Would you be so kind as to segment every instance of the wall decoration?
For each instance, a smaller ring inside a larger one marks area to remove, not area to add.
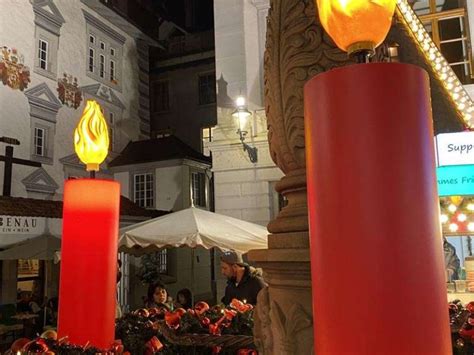
[[[11,48],[3,45],[0,49],[0,77],[3,84],[8,86],[14,89],[18,89],[22,92],[27,87],[30,80],[30,71],[28,67],[24,65],[24,56],[18,53],[18,50],[15,48]]]
[[[57,89],[60,101],[65,105],[69,107],[73,107],[75,109],[81,105],[82,99],[82,92],[78,85],[77,78],[70,75],[64,73],[62,79],[58,79],[58,85]]]

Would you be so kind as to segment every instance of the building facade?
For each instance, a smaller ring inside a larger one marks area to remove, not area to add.
[[[1,135],[18,139],[21,144],[13,149],[15,157],[42,162],[41,174],[36,173],[38,169],[19,165],[14,167],[12,190],[12,195],[20,197],[33,196],[51,199],[61,199],[63,180],[68,177],[67,169],[72,163],[70,156],[74,154],[72,136],[87,99],[94,99],[101,105],[110,128],[111,154],[120,152],[128,142],[149,135],[150,128],[147,113],[141,116],[141,101],[148,100],[147,93],[141,94],[143,87],[139,60],[143,44],[139,31],[135,29],[136,38],[121,28],[119,21],[123,21],[117,16],[117,22],[113,23],[95,10],[111,11],[97,3],[90,1],[59,1],[8,1],[2,5],[10,11],[2,11],[2,51],[1,58],[3,83],[0,87],[1,117]],[[30,178],[35,173],[39,183],[46,187],[37,187],[35,191],[29,186],[35,181]],[[0,173],[3,173],[3,164],[0,164]]]
[[[37,0],[25,1],[7,0],[2,2],[0,38],[0,74],[2,78],[0,85],[0,136],[13,138],[19,141],[20,145],[13,145],[13,157],[41,163],[41,167],[13,164],[12,172],[11,197],[20,201],[29,201],[21,215],[26,217],[36,200],[62,200],[64,180],[87,175],[83,165],[74,154],[73,143],[73,133],[88,99],[96,100],[101,106],[108,124],[111,145],[108,161],[112,159],[131,141],[150,136],[149,107],[148,60],[150,46],[158,46],[157,42],[148,37],[137,28],[98,1]],[[2,266],[2,303],[15,302],[19,271],[17,261],[3,261]],[[55,228],[39,230],[40,234],[46,232],[60,234],[61,219],[47,211],[33,212],[35,217],[46,220],[45,226],[53,216]],[[131,223],[144,220],[155,215],[143,210],[137,215],[121,219],[122,223]],[[102,167],[99,177],[112,178],[105,162]],[[56,270],[48,279],[57,281],[57,268],[49,261],[49,270]],[[0,162],[0,185],[4,183],[5,164]],[[6,238],[12,231],[2,229],[1,236]],[[12,213],[21,213],[2,210],[7,220]],[[57,290],[50,290],[48,296],[54,296]]]
[[[151,79],[151,114],[152,136],[160,136],[171,133],[198,151],[202,151],[202,132],[208,130],[216,124],[216,96],[214,40],[213,31],[209,31],[193,33],[185,33],[177,30],[165,42],[166,50],[155,50],[150,71]]]

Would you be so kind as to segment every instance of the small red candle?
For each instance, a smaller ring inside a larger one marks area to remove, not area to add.
[[[58,331],[59,337],[67,337],[72,344],[81,345],[89,344],[101,349],[109,349],[114,341],[115,323],[117,259],[117,241],[119,221],[120,185],[116,181],[93,179],[79,179],[66,181],[64,189],[63,225],[59,300]],[[89,100],[75,132],[74,142],[76,152],[89,171],[97,171],[100,165],[106,157],[109,143],[107,126],[98,104]]]

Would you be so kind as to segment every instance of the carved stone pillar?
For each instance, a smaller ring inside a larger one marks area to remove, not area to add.
[[[348,63],[346,54],[337,49],[324,31],[316,18],[317,14],[313,0],[271,0],[271,7],[268,15],[265,60],[265,103],[269,131],[268,136],[272,158],[285,174],[276,186],[276,190],[285,196],[288,202],[276,219],[269,223],[269,249],[249,252],[249,259],[263,269],[269,287],[260,293],[256,314],[255,338],[261,354],[301,355],[313,353],[313,342],[311,296],[311,283],[306,192],[304,128],[303,115],[303,87],[306,81],[316,74]]]

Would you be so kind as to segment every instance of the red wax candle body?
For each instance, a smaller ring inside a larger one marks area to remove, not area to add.
[[[59,338],[67,336],[71,344],[84,345],[89,342],[93,346],[104,349],[109,348],[114,340],[116,296],[117,252],[117,241],[119,222],[120,184],[114,181],[94,179],[67,180],[64,190],[63,225],[60,279],[58,327]]]
[[[451,353],[451,347],[437,189],[428,75],[422,69],[412,65],[389,63],[375,63],[350,66],[329,71],[314,77],[305,85],[305,119],[307,174],[315,348],[317,355],[357,355],[376,354],[393,355],[410,354],[443,355]]]

